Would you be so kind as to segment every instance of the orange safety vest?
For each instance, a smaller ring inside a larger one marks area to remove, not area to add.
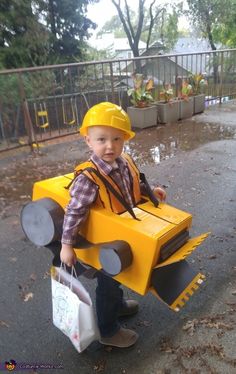
[[[126,210],[122,204],[110,190],[101,179],[99,175],[95,174],[91,168],[98,172],[113,188],[120,196],[124,202],[124,198],[122,192],[119,187],[110,176],[105,174],[100,168],[91,161],[87,161],[79,165],[75,169],[75,174],[76,176],[83,173],[99,187],[98,194],[95,204],[98,207],[102,207],[111,211],[118,214],[122,213]],[[123,153],[122,156],[127,162],[127,164],[132,180],[133,194],[134,204],[136,205],[140,202],[141,198],[140,183],[140,175],[139,171],[136,166],[132,160],[128,155]]]

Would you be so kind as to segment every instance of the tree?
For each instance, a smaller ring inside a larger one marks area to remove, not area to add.
[[[0,0],[0,62],[6,68],[24,67],[35,65],[41,65],[58,62],[71,62],[76,59],[82,58],[84,51],[86,47],[85,42],[89,35],[89,29],[96,26],[91,20],[86,17],[87,5],[98,0]]]
[[[98,37],[102,36],[105,33],[113,33],[115,37],[119,38],[120,37],[126,37],[126,33],[125,32],[122,24],[118,15],[114,15],[110,20],[108,20],[97,34]]]
[[[38,22],[38,15],[33,11],[32,2],[29,0],[2,0],[0,3],[0,22],[1,26],[0,31],[0,59],[4,67],[9,68],[39,64],[43,56],[48,53],[48,34],[46,28]]]
[[[221,16],[219,20],[215,26],[214,25],[213,36],[216,40],[224,45],[228,46],[230,48],[235,48],[236,46],[236,0],[232,0],[228,2],[228,6],[227,7],[228,11],[224,13],[224,17]]]
[[[163,6],[156,6],[156,0],[152,0],[146,3],[146,0],[138,0],[138,9],[136,13],[131,10],[131,5],[128,4],[128,0],[112,0],[112,2],[116,8],[119,17],[120,23],[118,23],[118,30],[121,30],[121,25],[128,39],[130,47],[133,53],[134,57],[139,57],[139,50],[138,46],[140,40],[146,42],[146,49],[148,49],[151,43],[157,40],[162,41],[164,48],[169,49],[174,45],[178,36],[178,14],[179,8],[172,3],[171,13],[167,5]],[[112,27],[112,23],[106,25]],[[117,19],[115,25],[117,24]]]
[[[149,13],[150,12],[146,11],[145,24],[144,30],[142,34],[142,40],[146,40],[146,48],[148,48],[150,44],[158,40],[160,40],[162,44],[165,51],[169,51],[175,44],[177,40],[179,32],[178,31],[178,23],[179,13],[181,10],[181,6],[176,6],[172,4],[170,9],[167,4],[166,7],[161,11],[153,24],[153,29],[149,32],[150,28],[149,21]],[[148,39],[147,35],[150,37]],[[147,34],[148,30],[149,34]]]
[[[216,42],[221,42],[224,40],[220,36],[220,29],[225,29],[225,26],[230,18],[232,21],[231,14],[231,8],[234,2],[234,15],[235,13],[235,0],[187,0],[189,8],[189,12],[188,13],[191,18],[192,22],[201,32],[203,36],[207,38],[213,51],[216,50]],[[218,70],[219,63],[217,55],[213,55],[212,60],[214,82],[216,83],[219,81]]]
[[[39,9],[41,9],[47,26],[51,33],[51,53],[57,55],[61,62],[71,62],[74,60],[82,57],[85,46],[84,42],[89,36],[89,29],[95,29],[96,24],[86,17],[87,5],[90,3],[96,2],[98,0],[39,0]]]
[[[189,8],[188,14],[194,26],[200,30],[203,36],[207,38],[213,51],[217,49],[216,45],[216,41],[214,38],[214,29],[218,22],[221,22],[222,18],[226,19],[225,18],[226,14],[231,10],[228,9],[230,0],[187,0]]]
[[[129,42],[130,47],[133,53],[134,57],[139,57],[139,49],[138,47],[142,32],[143,32],[144,23],[145,11],[144,5],[146,0],[138,0],[138,7],[137,18],[132,21],[131,16],[131,10],[128,4],[128,0],[124,0],[124,9],[122,9],[122,0],[112,0],[112,2],[116,8],[121,22]],[[147,39],[147,43],[149,43],[151,34],[155,21],[160,13],[162,12],[163,8],[158,8],[154,9],[154,7],[156,0],[153,0],[151,4],[150,3],[149,14],[150,19],[149,23]]]

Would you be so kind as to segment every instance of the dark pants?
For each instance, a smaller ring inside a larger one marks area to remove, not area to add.
[[[101,336],[108,337],[112,336],[120,329],[120,325],[118,319],[118,313],[121,308],[123,300],[123,292],[118,282],[112,278],[100,272],[97,272],[97,277],[96,300],[96,307],[98,323],[98,326],[100,330]]]

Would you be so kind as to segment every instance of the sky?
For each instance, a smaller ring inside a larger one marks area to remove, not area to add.
[[[97,3],[92,5],[88,5],[88,14],[87,12],[88,18],[89,18],[98,25],[98,29],[100,29],[105,23],[107,21],[114,15],[116,14],[116,10],[113,4],[112,4],[111,0],[100,0],[99,3]]]

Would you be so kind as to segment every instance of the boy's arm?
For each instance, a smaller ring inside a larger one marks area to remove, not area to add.
[[[150,187],[148,183],[144,174],[142,173],[140,173],[140,184],[141,194],[149,196],[148,191],[147,189],[151,189],[156,198],[161,201],[165,201],[166,197],[166,191],[161,186],[157,186],[153,188]]]
[[[97,196],[98,190],[98,186],[93,183],[86,175],[80,174],[75,180],[72,187],[70,192],[71,198],[67,206],[64,218],[62,238],[61,241],[62,244],[60,256],[62,262],[69,266],[73,265],[77,262],[75,252],[73,248],[73,244],[75,243],[80,225],[84,222],[88,215],[91,204],[95,201]]]

